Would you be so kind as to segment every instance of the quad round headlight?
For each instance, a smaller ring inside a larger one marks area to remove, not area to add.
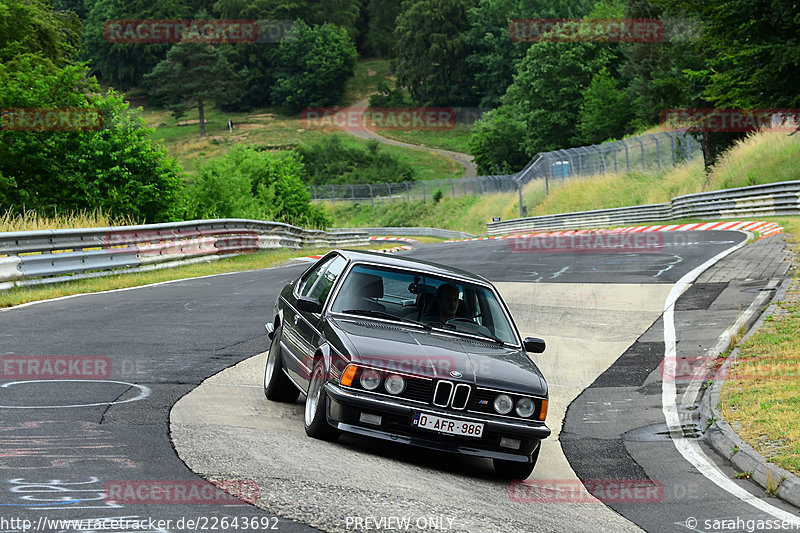
[[[360,379],[360,383],[363,388],[370,391],[374,390],[378,388],[381,382],[381,377],[379,373],[375,370],[367,369],[362,372]]]
[[[406,384],[404,378],[396,374],[392,374],[385,379],[384,385],[385,389],[392,395],[397,395],[403,392],[405,388]]]
[[[510,396],[504,394],[500,394],[495,398],[493,406],[496,412],[503,415],[508,414],[512,410],[513,406],[513,402]]]
[[[517,401],[515,410],[517,415],[524,418],[530,417],[534,413],[535,409],[535,405],[534,401],[530,398],[526,397],[522,397]]]

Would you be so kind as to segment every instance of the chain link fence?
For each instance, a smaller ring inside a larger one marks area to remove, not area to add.
[[[659,170],[672,167],[684,161],[690,160],[703,154],[699,143],[691,134],[678,131],[656,133],[595,145],[539,153],[520,171],[514,174],[483,176],[469,178],[388,183],[312,185],[310,191],[313,200],[346,201],[371,204],[398,201],[424,200],[445,197],[452,197],[517,191],[533,180],[543,180],[546,190],[553,181],[563,181],[574,177],[636,171]]]

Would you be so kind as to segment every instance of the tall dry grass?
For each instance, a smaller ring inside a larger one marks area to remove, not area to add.
[[[113,217],[99,210],[74,212],[70,213],[56,213],[52,216],[43,215],[33,210],[25,209],[19,213],[10,209],[0,216],[0,232],[30,231],[52,229],[102,227],[126,225],[134,225],[138,222],[130,217]]]

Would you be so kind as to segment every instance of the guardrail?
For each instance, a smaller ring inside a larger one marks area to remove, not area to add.
[[[171,267],[265,249],[340,246],[361,246],[369,243],[368,233],[357,230],[345,230],[334,233],[315,230],[307,230],[286,224],[244,219],[217,219],[159,224],[97,228],[30,231],[0,233],[0,291],[14,286],[52,283],[105,275]]]
[[[691,218],[714,220],[724,218],[741,217],[783,216],[800,214],[800,181],[787,181],[769,184],[692,194],[673,198],[670,203],[657,204],[522,218],[487,224],[487,233],[492,236],[528,231],[574,229],[579,228],[594,228],[645,222],[653,222]]]
[[[331,232],[366,231],[369,235],[380,236],[404,236],[413,237],[417,236],[434,237],[449,239],[464,239],[476,237],[473,235],[465,232],[435,228],[425,227],[371,227],[367,228],[334,228],[330,229]]]

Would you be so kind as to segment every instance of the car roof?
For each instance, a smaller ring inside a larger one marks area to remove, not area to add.
[[[338,249],[333,251],[354,262],[367,262],[375,264],[421,270],[430,273],[476,281],[484,283],[490,283],[487,279],[481,276],[458,268],[423,260],[401,257],[382,253],[359,250],[345,249]]]

